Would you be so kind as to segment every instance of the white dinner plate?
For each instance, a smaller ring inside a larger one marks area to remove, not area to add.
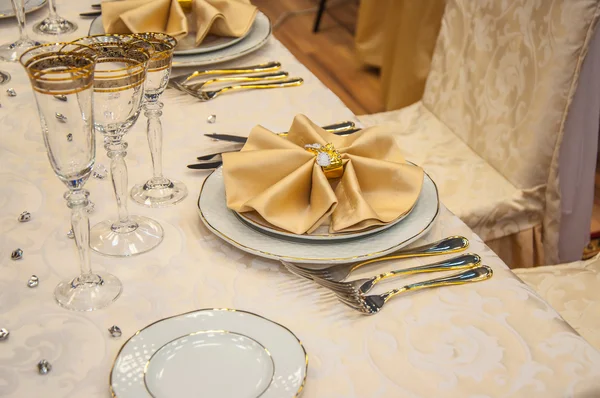
[[[235,44],[245,38],[250,33],[251,27],[242,37],[225,37],[208,34],[199,46],[195,47],[195,32],[190,33],[184,38],[179,40],[174,53],[176,55],[203,54],[225,48]]]
[[[123,346],[117,356],[110,375],[110,388],[114,397],[121,398],[209,397],[264,398],[289,398],[299,396],[305,382],[308,363],[306,352],[297,337],[287,328],[258,315],[243,311],[226,309],[205,309],[175,316],[158,321],[135,333]]]
[[[277,238],[259,231],[240,220],[235,212],[227,208],[225,190],[221,166],[208,176],[203,183],[198,201],[200,217],[206,226],[219,237],[237,248],[261,257],[307,264],[306,267],[322,268],[326,265],[357,261],[383,256],[399,249],[415,241],[430,229],[439,211],[439,201],[437,188],[431,178],[425,173],[420,195],[414,208],[402,221],[379,233],[351,240],[328,242],[294,241]]]
[[[11,0],[0,0],[0,19],[14,17],[15,15],[11,4]],[[47,0],[25,0],[25,14],[39,9],[46,4]]]
[[[173,60],[173,67],[202,66],[214,64],[235,59],[255,51],[264,45],[267,41],[271,34],[271,23],[269,19],[266,15],[259,11],[256,16],[255,20],[247,35],[237,42],[227,47],[204,53],[198,54],[174,55]],[[104,34],[101,17],[96,17],[90,26],[89,35]]]
[[[363,230],[347,232],[339,232],[329,233],[329,224],[319,226],[315,231],[305,234],[295,234],[276,227],[265,220],[256,212],[236,213],[237,216],[244,222],[250,225],[254,228],[266,234],[288,240],[303,242],[302,241],[324,242],[341,241],[355,239],[381,232],[395,225],[406,217],[414,207],[414,205],[407,212],[394,220],[388,223],[371,227]]]

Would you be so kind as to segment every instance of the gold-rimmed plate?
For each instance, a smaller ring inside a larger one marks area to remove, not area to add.
[[[12,7],[11,0],[0,0],[0,19],[15,17],[14,11]],[[25,0],[25,12],[26,14],[37,10],[43,7],[47,2],[47,0]]]
[[[305,383],[308,361],[304,348],[296,336],[287,328],[258,315],[243,311],[227,309],[204,309],[160,320],[138,331],[123,345],[116,358],[110,376],[110,389],[114,398],[155,398],[169,396],[181,398],[203,396],[214,398],[231,397],[291,398],[299,396]]]
[[[228,243],[244,251],[261,257],[306,264],[305,267],[322,268],[328,265],[359,261],[380,257],[397,250],[417,240],[431,228],[439,212],[439,201],[437,188],[432,180],[426,173],[420,195],[412,211],[400,222],[379,233],[351,240],[323,242],[285,240],[259,231],[239,219],[236,213],[227,208],[222,168],[218,168],[206,178],[202,186],[198,201],[199,214],[207,228]]]

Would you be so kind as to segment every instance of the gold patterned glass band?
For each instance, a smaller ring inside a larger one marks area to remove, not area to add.
[[[173,37],[164,33],[152,32],[143,33],[135,34],[134,36],[138,37],[152,44],[155,50],[149,63],[148,70],[150,72],[157,72],[168,68],[171,63],[174,49],[177,44],[177,40]]]
[[[40,93],[54,95],[65,95],[79,92],[90,87],[93,83],[96,54],[91,48],[83,45],[68,43],[53,43],[35,47],[27,51],[21,56],[20,61],[26,70],[34,90]]]

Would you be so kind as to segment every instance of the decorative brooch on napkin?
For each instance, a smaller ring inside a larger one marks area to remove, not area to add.
[[[306,116],[297,115],[286,138],[282,137],[260,126],[253,128],[241,152],[223,153],[223,170],[228,208],[238,212],[255,211],[263,218],[274,226],[296,234],[310,233],[330,218],[330,232],[359,231],[373,226],[386,224],[408,213],[416,202],[421,190],[424,174],[420,167],[406,163],[390,127],[379,126],[369,128],[347,136],[339,136],[327,132],[310,121]]]
[[[199,45],[209,33],[219,36],[240,37],[246,34],[252,25],[257,13],[257,8],[248,0],[124,0],[118,1],[102,2],[102,19],[105,32],[110,33],[130,33],[159,32],[168,34],[178,39],[185,37],[191,31],[196,31],[195,46]],[[190,14],[189,22],[186,13]]]

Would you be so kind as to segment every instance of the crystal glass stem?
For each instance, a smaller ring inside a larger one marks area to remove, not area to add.
[[[18,25],[19,33],[19,40],[24,41],[28,40],[28,37],[25,26],[26,22],[25,11],[25,0],[11,0],[12,5],[14,13],[15,13]]]
[[[67,200],[67,205],[71,210],[71,222],[75,241],[78,251],[80,261],[81,275],[74,279],[75,284],[82,283],[91,282],[99,278],[92,274],[89,243],[90,231],[90,227],[88,215],[86,208],[89,203],[88,197],[90,193],[86,190],[74,190],[69,192],[65,196]]]
[[[168,179],[164,178],[162,172],[162,143],[163,139],[162,134],[162,125],[160,119],[162,113],[163,103],[156,99],[154,100],[147,100],[144,104],[144,113],[147,118],[147,133],[151,154],[153,169],[153,177],[151,181],[152,184],[167,184],[169,183]]]
[[[49,8],[49,18],[53,19],[57,19],[58,17],[58,13],[57,15],[55,0],[48,0]]]
[[[111,159],[110,168],[111,179],[118,207],[118,220],[112,226],[113,231],[117,233],[126,233],[134,231],[137,227],[136,223],[130,220],[127,205],[128,172],[125,160],[126,152],[128,145],[122,141],[123,135],[119,134],[116,135],[106,135],[104,139],[108,157]]]

